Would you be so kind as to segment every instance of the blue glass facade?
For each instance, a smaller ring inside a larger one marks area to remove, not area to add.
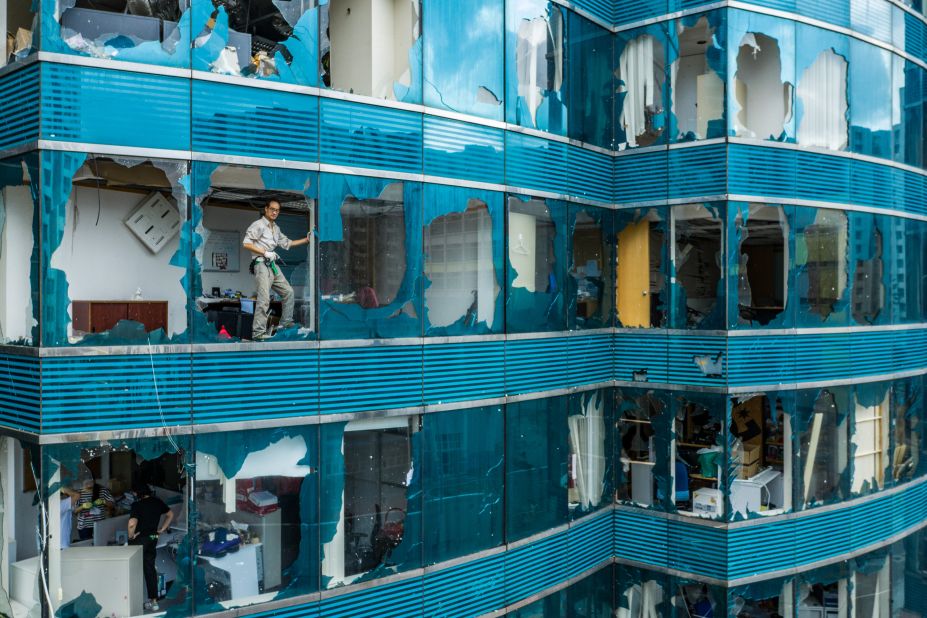
[[[0,472],[5,555],[0,570],[0,615],[192,615],[407,616],[926,616],[924,514],[927,503],[927,282],[927,17],[919,0],[761,0],[734,3],[579,0],[323,0],[256,2],[66,2],[6,0],[7,53],[0,75]],[[258,340],[260,309],[244,233],[271,200],[280,206],[279,229],[298,244],[276,250],[292,294],[292,325],[282,287],[271,295],[269,338]],[[124,545],[137,485],[148,485],[175,515],[156,547],[157,591],[145,588],[142,549]]]

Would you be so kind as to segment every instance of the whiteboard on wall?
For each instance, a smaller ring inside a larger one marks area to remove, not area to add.
[[[203,261],[203,271],[212,272],[240,272],[240,256],[241,248],[239,231],[223,231],[215,230],[210,232],[204,242]]]

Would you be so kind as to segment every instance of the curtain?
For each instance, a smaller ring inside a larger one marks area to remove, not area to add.
[[[654,36],[643,35],[628,42],[619,60],[620,76],[624,83],[623,90],[626,94],[621,114],[620,123],[626,132],[628,146],[637,147],[637,137],[646,132],[646,108],[654,102],[657,96],[654,69]]]
[[[596,390],[583,405],[584,409],[583,414],[570,416],[568,420],[571,448],[574,458],[573,476],[581,508],[594,508],[600,503],[604,489],[605,467],[605,437],[604,400]]]
[[[807,146],[814,146],[836,150],[844,150],[847,145],[847,61],[831,50],[825,50],[803,73],[797,89],[797,94],[803,106],[803,114],[797,134],[797,143]]]

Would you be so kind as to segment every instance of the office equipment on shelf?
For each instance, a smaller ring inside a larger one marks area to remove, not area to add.
[[[166,333],[168,324],[168,301],[127,300],[73,300],[72,305],[72,325],[74,330],[86,333],[97,333],[111,330],[121,319],[142,323],[147,333],[162,328]]]
[[[721,490],[710,488],[702,488],[694,491],[692,502],[694,512],[701,515],[720,516],[723,512],[723,496]]]
[[[783,481],[781,472],[772,468],[767,468],[757,474],[747,479],[736,479],[731,482],[731,497],[732,509],[745,515],[749,512],[760,512],[765,500],[765,504],[780,507],[783,495]]]

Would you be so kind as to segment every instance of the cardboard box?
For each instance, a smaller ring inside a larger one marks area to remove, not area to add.
[[[697,489],[693,494],[693,511],[698,514],[720,516],[723,512],[723,494],[719,489],[706,488]]]
[[[755,461],[754,463],[747,465],[743,465],[741,468],[740,478],[744,479],[748,479],[753,477],[757,475],[760,471],[760,461]]]
[[[750,465],[755,463],[758,464],[760,460],[762,450],[760,445],[747,444],[743,444],[743,451],[742,462],[744,466]]]

